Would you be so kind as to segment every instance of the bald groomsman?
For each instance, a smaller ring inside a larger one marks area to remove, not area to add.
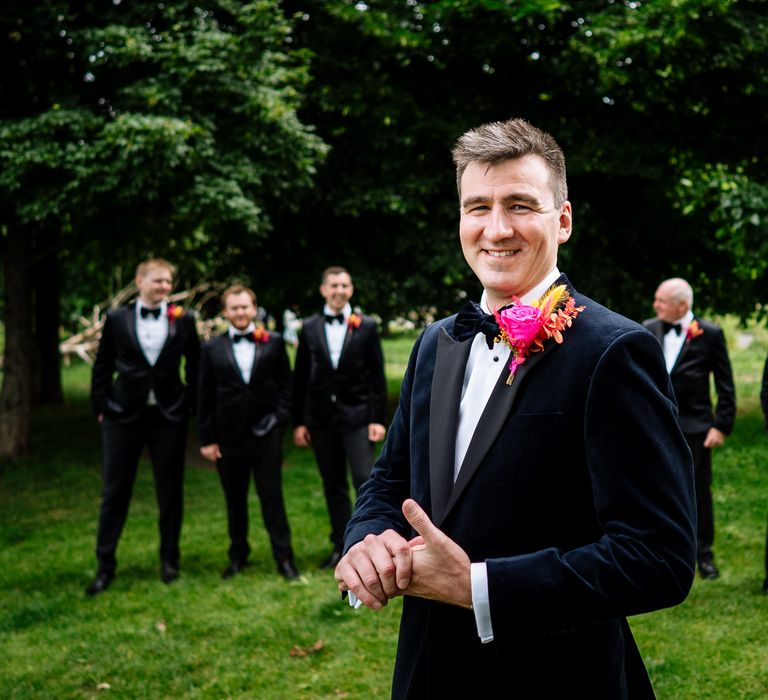
[[[697,505],[697,559],[700,576],[705,579],[717,579],[719,575],[712,548],[714,539],[714,519],[711,489],[712,475],[712,449],[722,445],[732,430],[735,417],[735,392],[731,367],[723,331],[715,324],[697,317],[693,312],[693,291],[688,282],[680,278],[672,278],[661,283],[656,291],[653,306],[657,319],[645,321],[644,325],[652,331],[662,345],[679,410],[678,420],[693,456]],[[710,396],[710,376],[714,377],[717,402],[714,413]]]

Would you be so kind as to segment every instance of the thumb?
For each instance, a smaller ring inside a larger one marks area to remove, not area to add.
[[[408,521],[427,544],[440,532],[434,525],[425,512],[414,499],[406,499],[403,504],[402,509],[405,516]]]

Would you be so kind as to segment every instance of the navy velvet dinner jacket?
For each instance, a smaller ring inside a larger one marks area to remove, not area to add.
[[[658,342],[647,330],[574,291],[576,303],[587,307],[564,332],[562,346],[551,340],[520,367],[512,386],[506,385],[506,363],[475,432],[455,484],[453,480],[454,447],[462,382],[471,341],[457,342],[451,335],[455,316],[429,326],[414,347],[402,386],[400,402],[381,455],[361,492],[346,534],[346,549],[370,534],[393,528],[407,538],[414,534],[401,512],[401,503],[409,496],[418,501],[435,523],[465,550],[472,562],[486,562],[494,642],[480,644],[472,611],[408,596],[404,601],[392,694],[397,698],[492,697],[502,687],[504,697],[539,698],[582,696],[593,698],[653,697],[652,688],[625,617],[683,602],[692,584],[695,560],[695,508],[691,457],[677,423],[675,402]]]

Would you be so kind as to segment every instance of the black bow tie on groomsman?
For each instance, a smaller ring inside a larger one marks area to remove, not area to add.
[[[484,333],[489,350],[492,349],[500,330],[494,315],[485,313],[478,303],[469,301],[460,310],[455,321],[453,334],[456,340],[461,342],[474,337],[478,333]],[[507,305],[498,310],[500,311],[512,305]]]
[[[245,340],[252,343],[255,342],[255,339],[252,332],[247,332],[249,333],[233,334],[233,341],[235,344],[240,342],[241,340]]]
[[[344,316],[343,313],[335,315],[324,314],[325,319],[326,323],[332,324],[337,321],[339,324],[343,324],[344,320]]]
[[[675,331],[676,335],[680,335],[682,328],[681,323],[673,323],[662,321],[663,333],[665,335],[671,330]]]
[[[160,307],[154,308],[149,308],[142,306],[140,310],[141,317],[145,319],[150,316],[155,320],[159,319],[160,314],[161,310]]]

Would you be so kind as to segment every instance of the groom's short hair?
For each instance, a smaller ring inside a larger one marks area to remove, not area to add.
[[[529,155],[537,155],[544,159],[549,168],[555,206],[559,208],[568,199],[565,159],[563,151],[551,135],[535,127],[523,119],[517,118],[504,121],[499,121],[485,124],[464,133],[457,141],[452,151],[453,159],[456,166],[457,188],[461,197],[461,180],[466,167],[473,162],[479,162],[494,166],[508,160],[513,160]]]
[[[324,284],[329,276],[331,275],[346,274],[350,276],[350,280],[352,279],[350,274],[347,269],[341,266],[330,266],[323,271],[321,277],[321,283]]]

